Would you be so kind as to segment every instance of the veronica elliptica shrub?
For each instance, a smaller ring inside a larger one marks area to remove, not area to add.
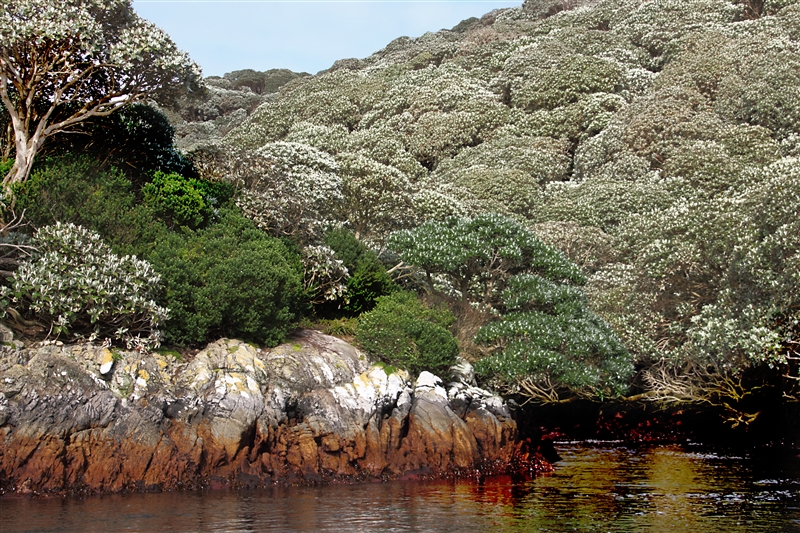
[[[7,305],[44,323],[56,335],[71,333],[96,337],[106,337],[126,342],[131,347],[146,347],[158,344],[161,336],[158,325],[167,319],[169,310],[156,304],[155,297],[161,279],[149,263],[132,256],[121,257],[114,254],[97,233],[73,224],[56,223],[39,229],[31,241],[38,251],[21,264],[13,276],[11,286],[0,288],[0,294]]]

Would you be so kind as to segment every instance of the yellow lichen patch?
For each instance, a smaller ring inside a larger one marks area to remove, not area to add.
[[[104,375],[108,373],[111,369],[114,361],[112,352],[105,348],[103,348],[101,354],[100,373]]]

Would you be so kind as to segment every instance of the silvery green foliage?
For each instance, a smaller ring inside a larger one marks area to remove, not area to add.
[[[432,178],[420,184],[419,191],[412,197],[413,207],[416,220],[420,222],[432,220],[441,221],[453,217],[465,217],[470,213],[478,210],[465,190],[451,184],[442,183]]]
[[[373,236],[382,238],[394,229],[407,226],[413,217],[412,206],[413,187],[404,174],[393,167],[379,163],[361,154],[341,153],[337,158],[342,186],[342,198],[340,220],[347,222],[358,238]]]
[[[618,252],[614,238],[597,227],[586,227],[573,222],[549,221],[534,225],[530,229],[546,244],[561,250],[570,260],[580,266],[584,272],[595,272],[609,263],[615,262],[618,257]]]
[[[323,126],[343,125],[349,130],[354,128],[361,120],[363,113],[385,94],[388,87],[383,79],[348,70],[339,70],[316,77],[307,79],[299,79],[283,87],[277,98],[269,101],[258,108],[242,126],[232,131],[227,139],[231,144],[241,148],[252,149],[262,146],[267,143],[284,139],[294,124],[304,121]]]
[[[161,279],[148,262],[129,256],[116,256],[96,233],[75,225],[59,223],[39,229],[31,241],[38,251],[22,263],[14,274],[11,286],[2,288],[2,297],[22,311],[31,313],[37,320],[44,321],[55,335],[71,333],[98,338],[106,337],[126,342],[129,348],[157,347],[161,336],[158,326],[168,318],[168,310],[156,304],[155,299]]]
[[[291,126],[284,141],[307,145],[330,154],[336,154],[341,151],[347,146],[348,132],[346,128],[342,125],[336,124],[332,126],[319,125],[309,122],[297,122]]]
[[[215,142],[239,125],[262,103],[271,99],[280,88],[293,80],[307,76],[307,73],[295,73],[286,69],[274,69],[264,72],[245,70],[228,73],[223,77],[212,76],[204,79],[201,90],[179,98],[175,106],[170,110],[166,110],[176,130],[176,146],[183,151],[191,152],[205,144]]]
[[[366,129],[353,131],[344,140],[347,151],[358,152],[369,157],[379,163],[393,167],[405,174],[410,181],[414,182],[423,178],[427,175],[427,171],[420,163],[406,148],[406,140],[403,134],[383,122]]]
[[[214,80],[206,79],[204,84],[202,100],[196,95],[184,97],[179,100],[172,118],[176,128],[175,142],[179,149],[190,152],[204,144],[217,140],[242,123],[256,107],[266,100],[267,96],[254,93],[246,88],[235,90],[219,86]]]
[[[345,192],[351,188],[358,199],[359,176],[350,176],[345,184],[339,176],[339,164],[328,154],[305,144],[281,141],[267,144],[258,150],[250,152],[222,147],[207,147],[205,155],[210,159],[200,164],[202,172],[222,174],[213,177],[231,182],[242,189],[235,201],[244,214],[263,230],[278,237],[290,236],[301,245],[304,268],[304,286],[313,304],[330,300],[341,300],[346,303],[348,271],[329,247],[317,244],[327,228],[337,223],[348,198]],[[353,217],[364,216],[369,200],[378,201],[371,188],[365,192],[364,209],[345,212]]]
[[[581,283],[584,278],[578,267],[572,263],[560,252],[542,243],[534,234],[511,219],[497,214],[486,214],[468,218],[452,218],[442,221],[429,221],[414,229],[396,232],[390,236],[388,244],[405,262],[422,270],[432,284],[432,276],[439,275],[445,277],[458,292],[463,302],[479,304],[488,309],[496,303],[499,292],[503,290],[509,278],[517,273],[536,272],[550,279]]]
[[[580,269],[559,251],[543,243],[531,232],[512,220],[495,213],[468,218],[452,218],[442,222],[430,221],[413,230],[393,233],[388,242],[404,261],[421,269],[433,290],[438,289],[435,276],[444,277],[445,285],[453,288],[463,302],[497,314],[499,319],[481,328],[476,337],[476,342],[489,346],[493,353],[476,364],[479,372],[507,391],[519,393],[520,382],[539,389],[567,390],[571,393],[605,396],[623,394],[633,370],[630,356],[606,322],[589,310],[584,294],[577,285],[586,281]]]
[[[7,185],[27,179],[34,156],[48,136],[67,129],[93,116],[107,115],[122,106],[146,98],[169,99],[199,79],[199,68],[160,30],[135,14],[128,0],[68,0],[56,3],[49,0],[3,0],[0,12],[0,98],[10,115],[15,135],[16,164],[3,182]]]
[[[561,12],[577,8],[582,3],[587,3],[577,0],[526,0],[521,7],[525,13],[535,18],[539,18],[543,19]]]
[[[568,151],[570,143],[546,137],[530,137],[501,134],[475,147],[464,148],[456,157],[443,161],[432,176],[433,180],[451,185],[463,202],[485,212],[495,211],[511,216],[527,218],[541,201],[541,189],[547,182],[566,180],[569,163]]]
[[[692,319],[687,332],[692,348],[724,366],[741,367],[755,361],[766,361],[772,364],[784,364],[792,353],[791,343],[798,333],[798,311],[800,304],[800,225],[796,216],[800,198],[800,162],[795,158],[785,158],[765,168],[760,180],[720,206],[713,223],[720,228],[713,244],[726,247],[729,253],[724,256],[717,255],[703,263],[716,266],[722,277],[716,283],[719,289],[711,300]],[[715,252],[711,245],[694,242],[702,253]]]
[[[542,391],[543,395],[556,394],[547,399],[556,399],[560,393],[605,397],[625,394],[634,369],[631,357],[619,339],[606,322],[589,310],[584,293],[577,287],[553,281],[537,274],[522,273],[512,277],[502,295],[504,313],[501,318],[482,327],[476,336],[476,342],[495,346],[495,353],[476,363],[476,371],[493,379],[507,390],[530,395],[532,390]]]
[[[635,45],[648,51],[653,58],[654,66],[659,66],[670,52],[678,45],[680,38],[692,32],[716,29],[735,22],[743,13],[743,6],[724,0],[656,0],[643,3],[620,23],[619,32],[630,38]]]
[[[379,233],[409,225],[494,212],[523,221],[586,268],[589,306],[612,324],[641,363],[687,357],[715,362],[722,369],[737,370],[757,361],[783,361],[775,349],[797,341],[798,328],[788,323],[797,305],[793,291],[766,289],[794,283],[788,274],[795,252],[787,230],[778,230],[794,216],[778,208],[768,230],[758,224],[759,209],[748,198],[766,199],[765,188],[780,167],[786,176],[800,153],[800,4],[795,0],[766,0],[759,11],[757,2],[717,0],[606,0],[573,2],[528,2],[526,9],[499,10],[453,28],[416,39],[400,38],[369,58],[339,63],[329,72],[293,83],[260,108],[226,140],[255,149],[276,141],[303,143],[339,159],[350,158],[361,168],[384,172],[390,185],[403,182],[410,204],[396,191],[386,197],[386,213],[407,210],[405,216],[385,217],[375,227]],[[460,291],[459,280],[441,278],[437,285]],[[478,297],[482,280],[461,291]],[[731,342],[724,345],[711,342],[723,330]],[[353,223],[339,211],[339,223]]]

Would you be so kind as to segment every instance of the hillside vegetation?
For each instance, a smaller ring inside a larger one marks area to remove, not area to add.
[[[800,180],[800,5],[793,1],[738,2],[719,0],[608,0],[592,2],[529,0],[519,9],[500,10],[417,39],[399,38],[367,59],[339,61],[329,71],[290,83],[223,139],[222,146],[271,158],[287,168],[314,169],[288,179],[307,180],[302,187],[288,187],[298,202],[314,202],[304,194],[329,187],[332,191],[311,217],[346,224],[378,249],[390,232],[448,216],[495,212],[514,218],[580,265],[587,277],[585,288],[590,307],[613,326],[641,369],[639,386],[664,396],[698,393],[699,381],[716,381],[762,363],[791,367],[797,341]],[[247,189],[239,204],[257,220],[273,202],[256,188]],[[274,221],[262,220],[262,227],[277,227]]]
[[[733,423],[749,422],[747,396],[764,385],[792,399],[797,379],[800,304],[800,3],[792,0],[528,0],[519,8],[500,10],[415,39],[401,37],[368,58],[340,60],[319,75],[242,71],[207,81],[206,97],[165,110],[178,130],[177,146],[188,153],[191,167],[149,165],[162,176],[132,177],[131,205],[142,203],[170,235],[145,246],[129,235],[104,235],[120,250],[146,257],[168,277],[164,305],[177,310],[166,338],[186,343],[235,330],[231,317],[245,316],[241,332],[274,343],[292,320],[308,315],[358,339],[389,364],[403,362],[415,369],[445,367],[455,352],[446,328],[458,338],[460,353],[475,361],[483,379],[508,392],[543,400],[630,395],[665,401],[699,400],[729,406]],[[219,268],[238,284],[262,275],[276,281],[262,297],[265,311],[280,327],[268,329],[224,290],[198,271],[196,255],[208,239],[223,239],[218,258],[227,257],[242,238],[267,263],[271,254],[281,258],[272,275],[251,272],[239,280],[235,265]],[[412,305],[400,287],[420,294],[426,306]],[[195,281],[179,274],[194,268],[203,280],[201,295]],[[210,186],[232,186],[221,203]],[[167,186],[169,171],[185,178]],[[76,222],[44,214],[38,220]],[[212,302],[223,293],[230,309]],[[247,230],[214,230],[216,223]],[[186,162],[172,147],[172,161]]]

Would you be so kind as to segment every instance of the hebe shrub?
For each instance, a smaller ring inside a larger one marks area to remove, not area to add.
[[[157,170],[153,175],[151,181],[142,188],[145,203],[153,212],[170,226],[186,226],[192,228],[196,228],[212,220],[217,207],[232,197],[233,187],[228,184],[210,182],[194,178],[187,178],[176,173],[166,173]]]
[[[362,314],[359,318],[356,339],[364,350],[388,364],[406,369],[413,374],[426,370],[436,373],[444,370],[453,365],[459,351],[456,339],[447,328],[456,320],[449,310],[432,309],[425,306],[414,293],[404,291],[377,298],[377,306],[372,311]]]
[[[196,232],[166,232],[154,245],[148,257],[163,276],[165,291],[164,299],[171,308],[171,317],[166,326],[166,340],[177,344],[194,343],[221,336],[242,338],[266,345],[275,345],[283,339],[303,303],[302,266],[299,257],[280,241],[255,228],[251,222],[233,210],[222,209],[218,223]]]
[[[129,346],[158,344],[161,336],[158,327],[168,317],[168,310],[154,302],[160,283],[160,277],[148,262],[129,256],[120,257],[114,254],[97,233],[75,225],[58,223],[39,229],[31,241],[37,251],[19,266],[13,275],[11,287],[0,287],[0,294],[7,304],[46,323],[56,335],[71,333],[102,338],[106,337],[127,341]]]

